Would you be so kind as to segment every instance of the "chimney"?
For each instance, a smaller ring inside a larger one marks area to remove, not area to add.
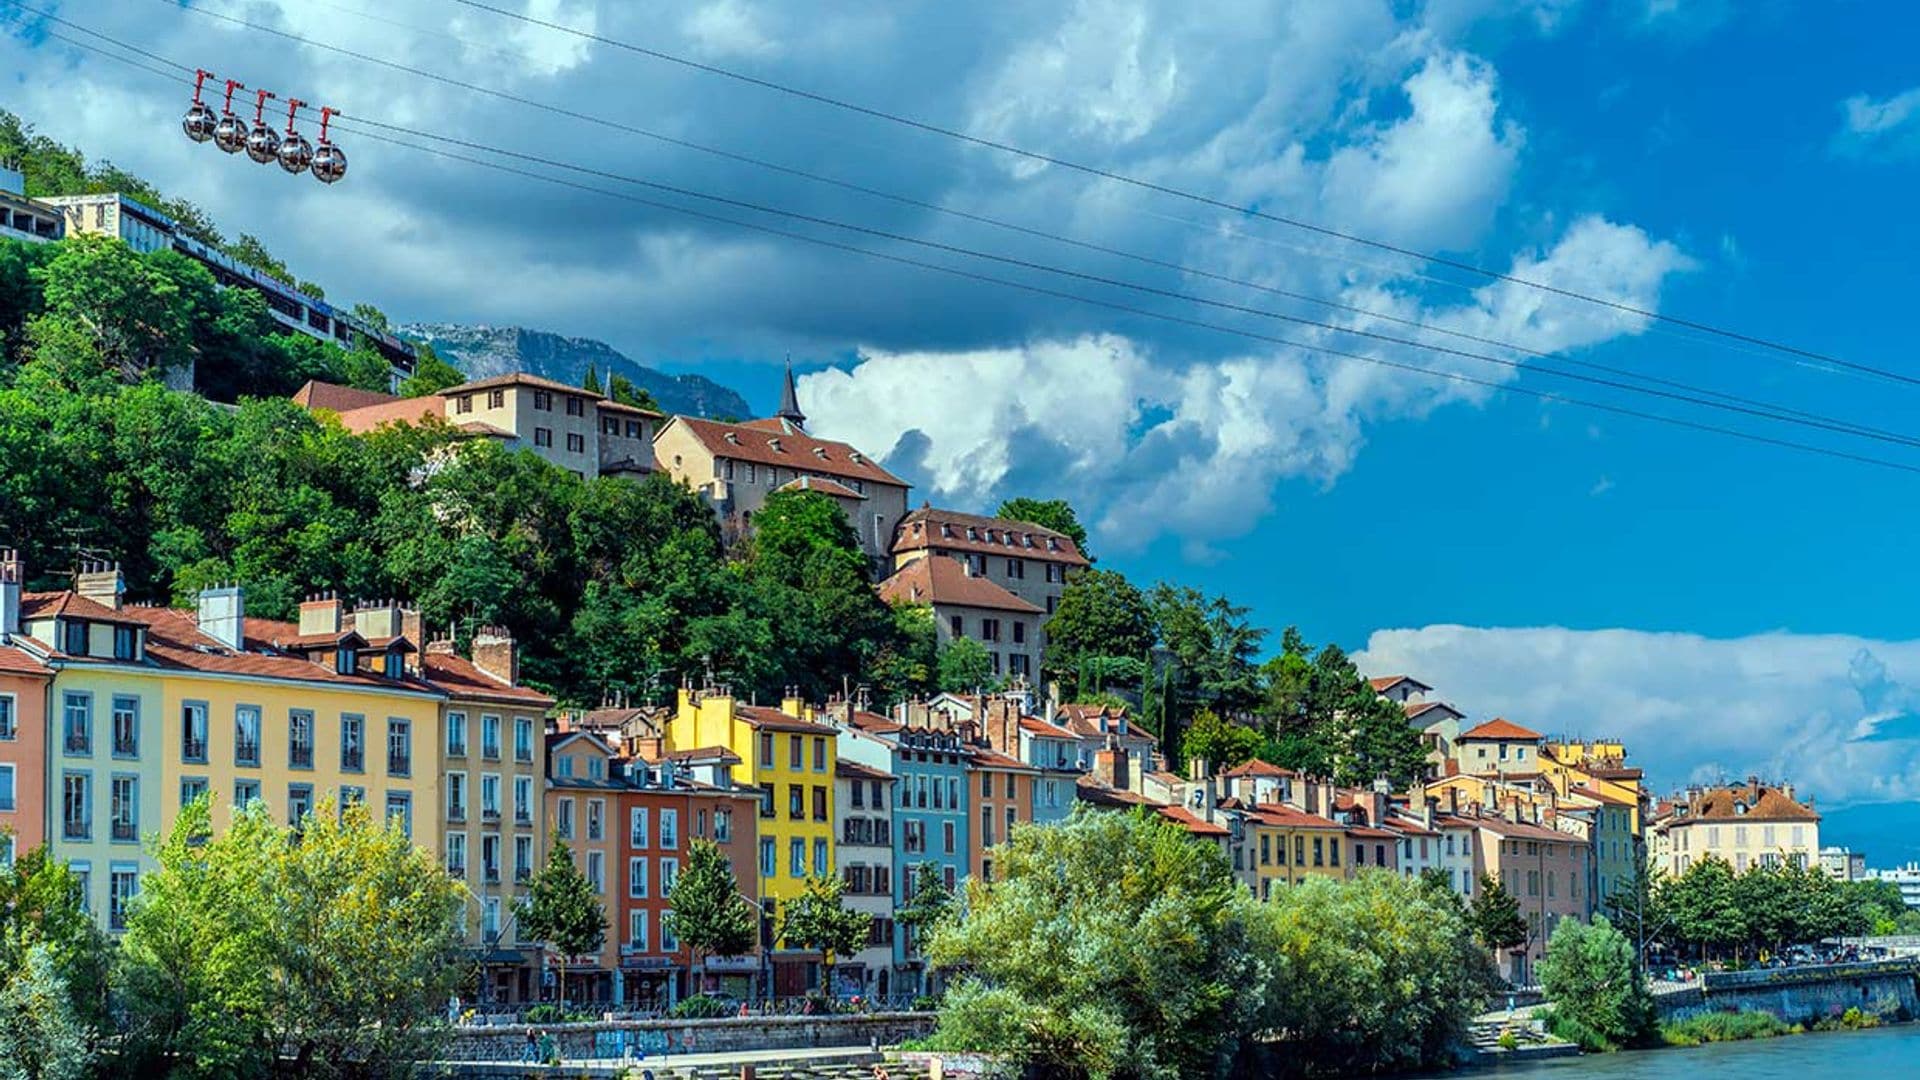
[[[1433,828],[1437,810],[1438,802],[1437,796],[1427,795],[1423,798],[1421,819],[1424,826],[1430,830]]]
[[[780,711],[787,716],[797,718],[804,718],[806,711],[805,703],[800,694],[797,686],[787,686],[781,702]]]
[[[1189,763],[1189,780],[1196,783],[1205,783],[1211,774],[1209,764],[1204,757],[1195,756]]]
[[[423,652],[439,655],[457,655],[455,644],[452,640],[443,638],[428,642],[423,647]]]
[[[508,685],[518,685],[517,648],[510,631],[501,626],[487,626],[479,629],[472,642],[472,663],[484,673]]]
[[[1095,752],[1093,759],[1092,778],[1101,786],[1117,790],[1131,790],[1127,751],[1110,742],[1108,746]]]
[[[330,592],[311,595],[299,605],[298,631],[301,636],[338,634],[342,628],[342,603],[336,594]]]
[[[1460,812],[1459,799],[1459,790],[1457,786],[1450,786],[1447,790],[1447,795],[1449,810],[1449,814],[1457,816]]]
[[[25,576],[25,565],[15,549],[0,550],[0,635],[14,635],[22,632],[21,619],[22,596]]]
[[[126,585],[118,562],[82,562],[75,579],[75,591],[80,595],[115,610],[121,608]]]
[[[244,619],[244,590],[237,585],[202,589],[198,595],[198,624],[201,631],[229,649],[239,651],[243,649]]]
[[[1369,824],[1377,828],[1382,827],[1386,820],[1390,803],[1389,784],[1385,778],[1378,778],[1375,782],[1369,794]]]
[[[1324,813],[1320,799],[1321,788],[1317,781],[1310,779],[1303,779],[1302,783],[1298,785],[1302,795],[1302,803],[1299,808],[1305,813],[1315,815]]]
[[[352,615],[349,626],[362,636],[370,640],[395,637],[402,634],[400,605],[395,600],[388,600],[358,605]]]

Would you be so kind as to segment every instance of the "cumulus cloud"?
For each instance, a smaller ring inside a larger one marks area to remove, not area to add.
[[[1876,99],[1864,94],[1851,97],[1841,104],[1842,125],[1834,140],[1835,148],[1843,153],[1901,155],[1920,153],[1920,86],[1884,99]]]
[[[1623,629],[1435,627],[1375,631],[1355,661],[1373,673],[1407,672],[1437,687],[1436,693],[1478,720],[1500,715],[1546,733],[1622,738],[1659,789],[1756,773],[1790,782],[1827,805],[1920,799],[1920,641],[1878,641],[1843,635],[1808,635],[1782,631],[1729,639]]]

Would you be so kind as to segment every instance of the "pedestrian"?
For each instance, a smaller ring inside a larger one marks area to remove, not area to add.
[[[526,1034],[526,1039],[522,1053],[522,1062],[530,1064],[537,1063],[539,1059],[539,1050],[538,1041],[531,1027]]]

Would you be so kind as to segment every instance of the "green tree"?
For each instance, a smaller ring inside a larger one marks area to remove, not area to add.
[[[1709,854],[1690,864],[1683,873],[1670,879],[1658,894],[1661,903],[1671,914],[1674,936],[1678,942],[1690,946],[1701,956],[1721,955],[1747,939],[1747,927],[1743,911],[1738,908],[1734,890],[1735,875],[1731,865],[1719,857]]]
[[[972,638],[955,638],[939,648],[938,656],[938,686],[941,691],[957,693],[968,693],[991,688],[998,682],[992,670],[991,657],[984,645]]]
[[[400,383],[399,392],[403,397],[421,397],[459,385],[466,381],[464,374],[439,356],[432,346],[425,343],[417,343],[415,364],[413,373]]]
[[[659,403],[649,391],[638,387],[626,376],[617,372],[609,374],[607,391],[608,396],[618,403],[646,409],[657,412],[663,411]]]
[[[1650,861],[1643,845],[1636,845],[1634,864],[1629,874],[1617,881],[1612,894],[1601,898],[1600,907],[1612,925],[1635,944],[1637,962],[1644,965],[1648,945],[1662,939],[1672,923],[1673,915],[1667,906],[1666,873]]]
[[[1024,497],[1017,497],[1003,501],[994,515],[999,518],[1038,525],[1070,537],[1083,556],[1091,563],[1094,557],[1088,550],[1088,534],[1069,503],[1062,499],[1042,500]]]
[[[875,699],[883,707],[917,696],[930,695],[939,689],[940,655],[932,606],[902,600],[891,604],[894,625],[892,639],[879,649],[869,667]]]
[[[953,890],[946,885],[939,866],[931,862],[923,862],[909,870],[912,878],[906,899],[896,906],[895,923],[905,929],[908,936],[903,948],[908,956],[925,950],[925,944],[935,931],[955,916],[956,900]]]
[[[546,943],[563,955],[574,956],[597,953],[603,945],[608,924],[604,907],[592,885],[576,865],[569,846],[556,835],[552,838],[548,862],[531,880],[527,897],[518,906],[516,912],[520,929],[531,939]],[[560,991],[564,1001],[566,988],[563,968]]]
[[[1093,680],[1082,675],[1083,667],[1102,658],[1143,658],[1153,643],[1153,625],[1144,594],[1119,572],[1090,569],[1075,575],[1065,588],[1054,613],[1045,622],[1048,644],[1044,671],[1046,678],[1058,680],[1076,698],[1094,690]]]
[[[1480,879],[1477,893],[1468,905],[1467,921],[1473,936],[1483,947],[1495,954],[1524,945],[1528,939],[1528,927],[1521,913],[1518,901],[1497,878],[1484,874]]]
[[[234,810],[232,826],[215,836],[206,796],[182,809],[173,829],[152,851],[159,868],[145,877],[122,947],[128,1033],[121,1064],[132,1075],[150,1075],[182,1067],[189,1075],[312,1075],[352,1066],[377,1075],[432,1056],[447,1028],[443,1005],[462,974],[455,962],[463,936],[463,890],[395,824],[376,825],[360,803],[339,811],[325,799],[298,829],[277,824],[262,803]]]
[[[391,332],[390,320],[384,311],[375,305],[364,302],[357,302],[350,308],[350,314],[356,319],[374,329],[385,332]]]
[[[687,865],[676,878],[666,898],[672,909],[663,919],[665,929],[692,952],[696,969],[710,956],[736,956],[751,952],[757,937],[757,921],[752,907],[742,895],[728,859],[718,845],[709,840],[695,839],[689,848]]]
[[[393,367],[388,359],[373,348],[363,336],[356,335],[354,348],[346,352],[341,364],[341,373],[346,384],[359,389],[385,393],[393,388]]]
[[[604,393],[605,388],[597,369],[596,365],[590,362],[582,380],[582,387],[597,394]]]
[[[82,1080],[91,1075],[96,1053],[96,1035],[74,1007],[68,984],[47,945],[37,944],[28,949],[0,987],[0,1080]]]
[[[298,288],[298,281],[286,264],[271,254],[257,237],[244,233],[235,240],[223,246],[223,252],[238,261],[291,288]]]
[[[1549,1028],[1593,1051],[1611,1051],[1650,1042],[1657,1032],[1657,1018],[1653,1000],[1638,965],[1634,945],[1601,914],[1589,924],[1573,918],[1561,919],[1552,933],[1539,972],[1543,993],[1554,1009]]]
[[[83,233],[65,240],[56,254],[31,272],[41,292],[46,315],[83,329],[92,339],[101,360],[121,378],[133,382],[151,373],[160,374],[189,362],[193,351],[189,308],[178,284],[159,268],[115,238]]]
[[[785,903],[781,912],[780,933],[785,945],[821,952],[823,968],[823,992],[833,996],[833,969],[842,957],[859,951],[868,941],[873,921],[871,914],[847,908],[843,903],[845,879],[832,874],[805,879],[801,894]]]
[[[1481,1009],[1493,980],[1488,958],[1475,943],[1457,905],[1418,880],[1376,871],[1345,882],[1315,876],[1260,905],[1252,949],[1269,960],[1260,1028],[1278,1035],[1268,1073],[1307,1073],[1344,1076],[1447,1064],[1471,1017]]]
[[[943,999],[936,1043],[1004,1055],[1010,1063],[1039,1076],[1190,1078],[1226,1075],[1250,1032],[1261,1000],[1262,963],[1248,948],[1247,917],[1255,903],[1236,882],[1217,847],[1193,843],[1183,830],[1156,816],[1080,810],[1059,826],[1017,830],[997,856],[1005,874],[991,884],[969,881],[965,920],[945,922],[934,934],[928,954],[937,965],[963,972]]]
[[[1261,746],[1260,734],[1250,727],[1224,718],[1210,709],[1202,707],[1192,718],[1182,740],[1182,749],[1188,761],[1205,760],[1213,769],[1232,768],[1252,759]]]
[[[85,908],[79,880],[65,861],[52,857],[44,846],[31,849],[0,870],[0,983],[30,967],[30,954],[41,953],[70,995],[69,1005],[76,1022],[89,1029],[104,1030],[108,1022],[106,1011],[110,950],[107,940]]]

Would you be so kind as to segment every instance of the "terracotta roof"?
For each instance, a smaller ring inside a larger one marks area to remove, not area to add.
[[[1775,787],[1761,784],[1711,789],[1701,793],[1687,804],[1685,816],[1676,819],[1681,823],[1703,820],[1716,821],[1738,820],[1757,821],[1821,821],[1821,816],[1817,812],[1787,796],[1785,792]],[[1746,812],[1741,814],[1737,804],[1745,804]]]
[[[608,398],[601,398],[597,404],[597,408],[602,411],[615,412],[644,416],[652,418],[663,418],[665,414],[659,411],[624,403]]]
[[[1436,836],[1440,833],[1426,827],[1422,822],[1403,817],[1390,815],[1386,823],[1388,827],[1398,832],[1416,836]]]
[[[1078,738],[1102,738],[1115,732],[1102,732],[1099,727],[1099,719],[1104,711],[1110,719],[1125,718],[1127,714],[1124,707],[1077,703],[1060,705],[1056,714],[1061,720],[1061,725],[1071,731]],[[1126,733],[1117,737],[1125,739],[1143,741],[1154,745],[1157,741],[1152,734],[1140,729],[1129,721]]]
[[[836,759],[835,776],[860,780],[894,782],[897,778],[890,773],[856,762],[843,759]]]
[[[1136,806],[1159,807],[1164,804],[1132,792],[1103,786],[1083,775],[1076,780],[1076,795],[1078,799],[1098,805],[1118,807]]]
[[[8,646],[0,646],[0,674],[48,677],[52,675],[52,671],[30,654],[20,649]]]
[[[1466,818],[1471,823],[1506,838],[1542,840],[1580,844],[1578,837],[1548,827],[1527,822],[1513,822],[1501,817],[1482,816]]]
[[[757,729],[834,737],[839,733],[834,727],[816,723],[788,715],[775,708],[735,704],[735,717]]]
[[[1248,776],[1293,777],[1298,775],[1292,771],[1263,760],[1255,759],[1226,770],[1221,775],[1230,778]]]
[[[1637,767],[1605,767],[1587,766],[1582,769],[1590,775],[1601,778],[1621,780],[1630,779],[1642,779],[1644,774],[1642,769]]]
[[[873,734],[890,734],[904,730],[904,725],[883,715],[854,709],[850,714],[848,722],[854,729]]]
[[[1383,693],[1401,683],[1410,683],[1421,691],[1430,691],[1432,687],[1406,675],[1391,675],[1381,677],[1369,678],[1369,683],[1376,692]]]
[[[877,587],[881,598],[889,602],[924,603],[982,608],[1025,614],[1041,614],[1043,610],[984,577],[970,575],[957,559],[935,556],[915,559],[899,569]]]
[[[787,422],[778,420],[736,424],[685,416],[673,416],[666,426],[683,425],[700,444],[717,457],[902,487],[910,486],[846,443],[815,438]]]
[[[1403,710],[1409,720],[1417,718],[1429,711],[1436,709],[1443,709],[1459,717],[1465,716],[1459,710],[1444,702],[1436,701],[1407,702],[1403,703]]]
[[[1615,805],[1622,805],[1629,806],[1634,805],[1633,801],[1604,793],[1594,789],[1580,785],[1569,785],[1569,792],[1593,800]]]
[[[1231,831],[1218,823],[1208,822],[1182,807],[1165,806],[1158,808],[1157,813],[1197,835],[1216,836],[1229,836]]]
[[[465,383],[439,391],[439,397],[454,397],[482,390],[513,385],[526,386],[570,394],[596,400],[603,399],[604,395],[596,391],[523,372],[511,372]]]
[[[1070,536],[1038,525],[1006,519],[961,513],[924,506],[902,517],[895,530],[892,548],[894,552],[939,548],[1029,558],[1078,566],[1090,565]]]
[[[1497,718],[1483,723],[1460,735],[1458,740],[1518,740],[1533,741],[1543,739],[1542,735],[1501,718]]]
[[[1309,813],[1283,804],[1256,804],[1251,811],[1266,824],[1284,827],[1321,829],[1338,831],[1344,828],[1340,824],[1326,817]]]
[[[1065,739],[1073,739],[1077,737],[1074,733],[1064,728],[1033,716],[1022,716],[1019,720],[1020,729],[1034,735],[1046,737]]]
[[[786,491],[813,491],[837,498],[860,500],[866,499],[866,495],[828,478],[808,475],[799,477],[780,486],[775,490]]]
[[[528,687],[511,685],[486,673],[466,658],[443,652],[424,652],[420,658],[422,673],[429,682],[456,698],[476,698],[500,701],[544,709],[553,705],[556,699]]]
[[[395,395],[315,380],[310,380],[292,395],[291,400],[306,409],[324,409],[340,413],[386,403],[397,400]]]
[[[1383,829],[1357,825],[1352,825],[1344,827],[1344,832],[1350,836],[1371,839],[1399,839],[1399,834]]]
[[[708,764],[715,763],[727,765],[741,764],[743,760],[737,753],[725,746],[709,746],[671,751],[664,754],[662,759],[687,764]]]
[[[1003,771],[1013,771],[1037,774],[1042,770],[1017,759],[986,747],[976,746],[970,748],[971,754],[969,761],[969,767],[983,767]]]
[[[68,590],[54,593],[24,593],[21,598],[21,617],[23,621],[69,616],[82,620],[120,625],[143,625],[143,620],[132,615],[132,607],[116,610],[73,591]]]
[[[431,395],[421,397],[396,399],[338,412],[338,418],[343,428],[355,434],[366,434],[391,423],[405,423],[418,425],[430,417],[442,420],[446,419],[444,402]]]

